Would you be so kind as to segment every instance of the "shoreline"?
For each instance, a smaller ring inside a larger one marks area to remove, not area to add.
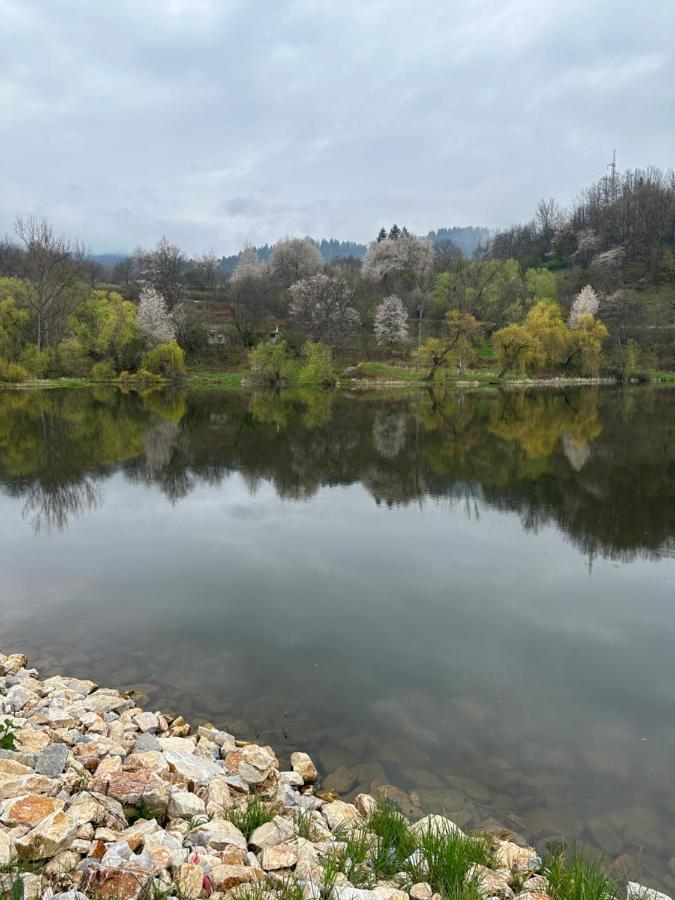
[[[398,389],[425,391],[435,388],[491,391],[515,388],[554,388],[596,386],[639,387],[666,387],[675,385],[675,372],[671,378],[653,375],[647,380],[634,379],[624,382],[614,377],[602,377],[592,378],[559,376],[544,378],[529,378],[523,377],[500,380],[492,378],[452,378],[430,383],[420,379],[404,379],[369,377],[342,379],[338,378],[334,387],[327,388],[320,384],[300,384],[292,381],[281,385],[276,389],[283,390],[301,388],[310,390],[343,391],[375,391],[383,389]],[[127,391],[152,390],[163,390],[177,388],[196,390],[235,390],[246,391],[264,388],[245,372],[216,372],[212,373],[194,373],[186,378],[162,383],[121,383],[117,381],[96,381],[85,378],[69,378],[39,379],[18,383],[0,382],[0,390],[17,391],[30,391],[64,389],[90,389],[100,387],[112,387]]]
[[[273,748],[241,740],[211,724],[193,728],[181,718],[141,708],[134,692],[98,687],[92,680],[56,675],[42,680],[23,654],[0,655],[0,803],[0,895],[22,896],[24,900],[83,900],[133,900],[175,896],[181,900],[230,897],[234,900],[392,900],[438,900],[451,894],[466,900],[493,898],[500,900],[570,900],[558,884],[555,867],[508,830],[469,836],[443,815],[428,815],[409,823],[386,796],[360,793],[351,804],[320,788],[319,771],[302,750],[290,753],[290,768],[283,770]],[[628,880],[628,900],[663,900],[665,896]],[[632,873],[615,872],[612,890],[599,900],[610,900]],[[445,856],[454,858],[453,874],[439,863]],[[598,877],[601,868],[589,862],[589,876]]]

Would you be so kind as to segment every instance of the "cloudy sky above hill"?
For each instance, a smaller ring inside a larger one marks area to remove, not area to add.
[[[434,227],[467,224],[498,226],[529,218],[542,195],[569,201],[584,184],[603,175],[614,147],[621,168],[675,163],[675,5],[669,0],[416,0],[115,0],[0,0],[0,235],[9,231],[16,212],[47,215],[62,232],[83,238],[93,252],[124,251],[153,243],[164,233],[191,253],[211,249],[223,254],[290,233],[369,241],[382,225],[395,221],[421,233]]]

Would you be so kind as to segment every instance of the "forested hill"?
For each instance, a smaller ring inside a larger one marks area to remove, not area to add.
[[[491,233],[488,228],[472,226],[441,228],[430,231],[427,236],[437,248],[443,249],[453,244],[466,258],[471,257],[479,245],[487,243]],[[351,241],[342,241],[333,238],[329,239],[312,240],[326,262],[352,257],[362,261],[368,249],[368,245]],[[221,258],[220,269],[226,273],[232,272],[236,266],[241,254],[239,253]],[[261,261],[268,261],[272,248],[268,243],[262,246],[253,248]]]

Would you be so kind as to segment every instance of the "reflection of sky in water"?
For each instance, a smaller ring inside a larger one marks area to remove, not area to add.
[[[656,562],[641,557],[622,565],[600,557],[591,562],[553,525],[526,532],[517,513],[500,511],[477,499],[480,516],[468,515],[462,501],[441,500],[390,508],[377,504],[361,484],[321,489],[307,501],[282,500],[269,482],[261,480],[254,495],[240,473],[227,476],[217,486],[200,483],[172,505],[156,486],[131,482],[120,471],[96,484],[101,502],[60,532],[35,536],[21,515],[24,500],[0,495],[0,559],[3,571],[1,621],[4,645],[28,650],[54,665],[124,685],[141,682],[154,700],[198,716],[258,729],[274,742],[311,748],[325,768],[339,767],[349,788],[372,787],[369,777],[416,789],[420,804],[463,802],[468,821],[480,823],[496,805],[495,818],[537,838],[566,830],[592,844],[596,818],[616,830],[618,850],[636,853],[636,843],[645,843],[644,864],[653,881],[667,885],[667,844],[675,838],[672,757],[675,750],[674,695],[673,557]],[[640,839],[627,822],[642,822]],[[380,425],[379,441],[391,438]]]

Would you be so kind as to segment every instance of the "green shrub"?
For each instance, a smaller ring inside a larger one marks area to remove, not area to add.
[[[56,377],[60,376],[81,378],[88,375],[91,364],[91,360],[77,339],[71,338],[56,345],[51,352],[51,360],[45,374]]]
[[[26,369],[17,363],[0,359],[0,381],[8,383],[18,383],[28,380],[29,374]]]
[[[250,350],[248,357],[251,370],[257,377],[272,385],[279,384],[282,380],[282,372],[286,356],[286,342],[281,340],[262,342]]]
[[[160,345],[151,350],[143,357],[139,371],[146,370],[150,373],[168,378],[177,378],[186,374],[185,357],[184,352],[174,340]]]
[[[35,345],[30,345],[25,348],[22,353],[20,359],[21,365],[27,370],[29,374],[35,378],[44,378],[47,370],[51,363],[51,354],[45,350],[38,350]]]
[[[115,379],[117,374],[113,362],[109,360],[104,360],[93,364],[88,375],[93,381],[111,381]]]
[[[320,342],[306,341],[303,347],[303,355],[305,362],[299,373],[299,380],[306,384],[313,384],[334,385],[336,381],[333,365],[331,348]]]
[[[165,383],[163,377],[150,372],[146,369],[140,369],[134,373],[130,373],[126,370],[121,372],[117,377],[115,381],[123,386],[128,386],[133,387],[139,385],[162,385]]]

